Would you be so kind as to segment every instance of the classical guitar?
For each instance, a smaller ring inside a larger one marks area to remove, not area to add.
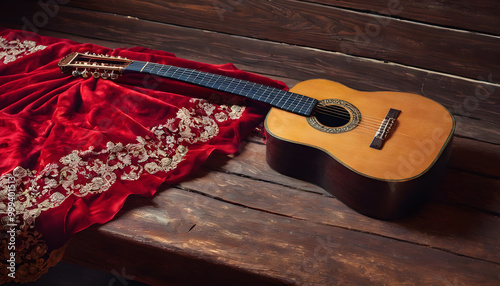
[[[446,108],[432,100],[415,94],[396,92],[361,92],[331,81],[319,79],[307,80],[286,91],[242,80],[185,68],[93,54],[71,53],[58,63],[63,72],[70,72],[75,76],[90,77],[115,80],[121,73],[134,72],[150,74],[177,80],[249,98],[270,104],[272,108],[266,118],[265,127],[268,134],[266,149],[267,163],[278,172],[317,184],[356,211],[375,218],[386,219],[400,217],[413,209],[425,198],[428,191],[444,169],[455,127],[454,119]]]

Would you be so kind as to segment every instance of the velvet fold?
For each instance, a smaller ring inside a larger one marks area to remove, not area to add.
[[[61,248],[71,235],[96,223],[104,223],[112,219],[121,208],[129,195],[153,196],[161,184],[175,184],[196,171],[212,152],[229,154],[237,151],[243,138],[262,121],[268,109],[265,105],[240,97],[168,79],[135,73],[120,76],[116,81],[90,78],[84,79],[61,73],[56,63],[70,52],[88,52],[195,69],[250,81],[286,90],[284,83],[239,70],[231,64],[213,65],[178,58],[169,53],[140,47],[111,49],[91,44],[83,44],[63,39],[41,36],[23,31],[0,29],[0,215],[2,219],[2,255],[0,263],[0,281],[34,281],[61,257]],[[12,228],[18,232],[15,241],[16,258],[15,275],[9,275],[7,259],[10,254],[6,232]],[[11,221],[12,213],[9,203],[14,207],[15,219]],[[9,201],[14,186],[15,197]]]

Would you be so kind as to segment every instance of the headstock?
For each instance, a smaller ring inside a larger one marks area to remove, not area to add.
[[[103,55],[99,55],[87,53],[80,53],[74,52],[61,59],[58,64],[63,73],[71,73],[74,77],[81,76],[84,78],[90,77],[115,80],[132,61],[121,57],[114,57]]]

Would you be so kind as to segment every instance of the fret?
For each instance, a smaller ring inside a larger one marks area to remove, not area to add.
[[[228,90],[229,93],[234,93],[237,89],[241,82],[240,80],[236,80],[236,85],[235,83],[234,85],[233,83],[235,80],[234,80],[230,83],[233,84],[232,90]]]
[[[265,95],[265,94],[270,87],[268,86],[262,86],[262,84],[259,88],[259,90],[263,87],[265,87],[265,91],[264,89],[261,93],[263,95]],[[272,106],[273,105],[272,102],[273,101],[269,102]],[[269,95],[268,95],[266,99],[270,98],[269,97]],[[265,102],[267,102],[267,100],[262,100]],[[263,98],[261,97],[259,96],[259,98]]]
[[[170,65],[164,73],[163,76],[164,76],[174,67],[171,66]]]
[[[230,82],[229,81],[228,86],[226,90],[224,91],[231,93],[231,91],[229,91],[229,89],[232,83],[234,82],[235,78],[232,78]],[[234,89],[233,90],[234,92]]]
[[[270,103],[272,106],[272,101],[278,97],[279,96],[281,101],[281,99],[280,92],[275,89],[271,89],[265,88],[267,89],[263,92],[262,96],[265,96],[264,101]],[[272,98],[271,100],[269,99]]]
[[[194,70],[190,70],[188,75],[186,79],[186,81],[193,82],[193,80],[189,79],[195,74],[196,74],[198,73]]]
[[[156,74],[159,75],[161,71],[165,66],[163,65],[162,64],[159,70]]]
[[[276,102],[275,106],[281,107],[283,106],[279,106],[279,104],[284,97],[282,96],[280,97],[279,98],[279,99],[277,103]],[[271,105],[273,105],[272,102]]]
[[[205,83],[207,79],[210,75],[205,75],[199,80],[201,81],[197,84],[199,84],[203,86],[205,86]]]
[[[150,63],[148,62],[147,61],[145,65],[144,65],[140,71],[141,73],[145,67]]]
[[[176,68],[170,76],[175,79],[178,79],[176,75],[176,73],[181,69],[177,68]]]
[[[186,69],[183,69],[181,73],[178,77],[178,79],[182,79],[182,75],[186,72]]]
[[[220,75],[215,75],[215,73],[213,77],[212,75],[212,79],[216,77],[219,78],[217,80],[221,79],[220,78]],[[216,82],[216,80],[212,81],[212,86],[209,87],[214,87]]]
[[[217,90],[242,96],[269,104],[273,106],[284,110],[302,115],[309,116],[316,105],[318,101],[316,99],[260,84],[243,80],[211,73],[201,72],[197,70],[166,65],[156,64],[148,62],[133,61],[130,65],[125,68],[125,71],[141,72],[151,74],[182,81]]]
[[[186,81],[191,82],[189,79],[192,74],[194,70],[185,70],[189,72],[187,74],[183,80]]]
[[[150,67],[150,69],[149,73],[154,73],[155,68],[157,68],[157,66],[158,65],[154,64]]]
[[[291,96],[288,94],[290,94],[289,92],[282,90],[279,92],[279,94],[281,98]]]
[[[301,104],[300,103],[302,102],[302,98],[298,98],[298,102],[293,104],[294,106],[291,111],[293,112],[297,112],[297,108],[301,108]]]
[[[195,82],[196,78],[198,77],[200,73],[194,70],[192,70],[190,74],[190,77],[194,76],[194,78],[189,81],[191,82]]]
[[[304,108],[310,105],[311,102],[307,99],[309,99],[308,97],[304,97],[298,102],[300,103],[296,105],[300,108],[299,109],[295,111],[298,113],[304,112],[305,110]]]
[[[155,68],[159,67],[155,64],[151,66],[151,68],[150,73],[154,73]]]
[[[256,83],[252,83],[252,85],[247,94],[248,96],[248,93],[255,89],[255,88],[257,84]]]
[[[304,98],[303,101],[304,99],[304,103],[298,104],[296,105],[300,108],[299,109],[295,111],[299,112],[303,112],[304,111],[304,107],[307,106],[308,102],[307,98]],[[301,100],[302,101],[302,98]]]
[[[248,97],[248,94],[252,91],[256,84],[257,83],[253,83],[252,81],[251,86],[249,85],[245,85],[249,87],[247,90],[246,94],[240,94],[243,96]]]
[[[197,83],[197,81],[196,80],[201,73],[197,72],[195,77],[192,81],[194,82],[192,83]]]

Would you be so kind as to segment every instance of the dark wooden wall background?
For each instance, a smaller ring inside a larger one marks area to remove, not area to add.
[[[465,1],[424,0],[420,1],[401,0],[351,1],[317,0],[187,0],[183,1],[137,0],[98,1],[94,0],[49,0],[45,1],[11,1],[1,4],[0,21],[3,26],[25,29],[43,34],[102,44],[111,47],[139,45],[171,52],[180,57],[217,64],[231,62],[241,69],[283,80],[290,86],[299,81],[314,78],[330,79],[360,90],[393,90],[416,93],[434,99],[449,108],[457,120],[457,130],[450,164],[445,178],[430,207],[431,211],[408,223],[410,230],[367,221],[355,213],[342,214],[334,213],[321,201],[308,197],[312,193],[322,193],[318,189],[271,173],[263,163],[264,145],[249,141],[246,151],[228,162],[219,158],[209,162],[208,168],[219,170],[208,174],[208,179],[228,181],[228,195],[237,204],[246,206],[255,204],[255,200],[272,200],[267,193],[254,193],[251,198],[232,198],[231,188],[241,190],[241,185],[263,184],[262,190],[288,188],[302,190],[295,195],[320,209],[297,214],[271,203],[258,206],[268,212],[320,223],[311,228],[327,236],[325,226],[356,230],[360,233],[377,233],[377,238],[386,237],[408,242],[415,247],[407,252],[416,255],[424,245],[420,263],[433,265],[433,256],[425,251],[438,249],[469,259],[474,266],[468,268],[466,260],[458,269],[473,269],[488,282],[500,278],[492,274],[500,264],[499,242],[500,232],[500,167],[500,5],[495,0]],[[209,196],[225,197],[220,190],[216,192],[197,180],[181,184],[170,196],[188,204],[190,200],[183,190],[193,190],[210,204],[219,204]],[[489,227],[484,233],[472,234],[465,240],[452,238],[462,230],[461,223],[472,217]],[[418,280],[418,273],[414,274],[416,281],[432,282],[454,271],[434,275],[435,280]],[[296,197],[286,195],[279,197],[286,203]],[[455,274],[466,282],[481,280],[467,280],[467,274]],[[109,223],[108,235],[117,229]],[[106,225],[98,231],[106,234]],[[335,219],[343,216],[342,223]],[[235,268],[242,266],[234,263]]]

